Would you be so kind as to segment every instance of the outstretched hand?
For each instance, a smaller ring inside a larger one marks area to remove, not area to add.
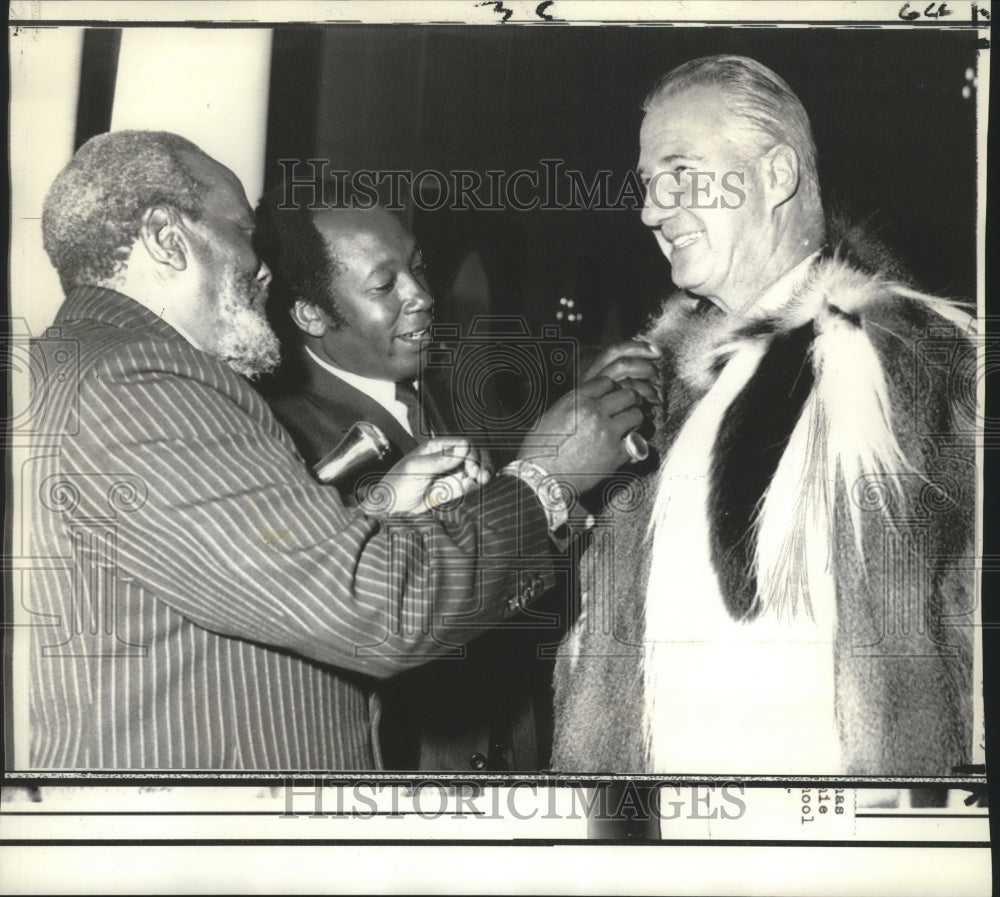
[[[522,444],[517,458],[535,460],[557,479],[581,492],[595,485],[631,458],[623,442],[624,438],[643,423],[647,406],[662,402],[658,361],[662,353],[656,346],[640,340],[619,342],[603,350],[582,375],[577,388],[564,396],[545,412],[534,431]]]
[[[627,461],[630,457],[622,441],[627,434],[641,425],[644,419],[642,408],[643,398],[639,391],[603,376],[597,376],[587,381],[557,401],[542,417],[532,435],[525,439],[518,454],[518,459],[538,461],[551,475],[582,492],[599,482]]]

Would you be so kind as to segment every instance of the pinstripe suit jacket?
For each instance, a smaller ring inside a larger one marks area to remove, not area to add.
[[[545,515],[531,491],[515,478],[499,477],[463,506],[407,523],[380,522],[344,506],[336,491],[314,483],[287,435],[251,386],[214,357],[195,348],[149,310],[120,294],[90,286],[70,292],[50,333],[33,345],[34,370],[51,372],[33,397],[35,448],[23,473],[30,500],[29,550],[35,561],[26,599],[33,616],[30,683],[31,767],[44,768],[368,769],[374,766],[368,704],[371,683],[446,652],[512,613],[517,596],[533,595],[553,581]]]

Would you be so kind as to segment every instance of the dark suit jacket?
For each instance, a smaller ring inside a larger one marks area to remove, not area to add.
[[[380,689],[384,706],[381,728],[383,758],[387,768],[459,771],[490,769],[539,769],[548,757],[540,758],[536,735],[535,712],[551,716],[549,689],[550,670],[544,669],[544,686],[534,700],[538,673],[533,640],[528,638],[523,627],[489,632],[467,646],[463,657],[446,657],[383,684]],[[380,426],[392,447],[387,458],[366,467],[337,487],[348,502],[357,481],[376,471],[388,469],[418,443],[380,403],[324,369],[303,353],[299,388],[268,398],[277,417],[290,433],[310,467],[337,444],[353,423],[363,420]],[[457,427],[441,383],[423,381],[420,391],[423,431],[416,434],[424,442],[429,430],[436,434],[456,433]],[[489,448],[477,446],[489,463]],[[550,632],[549,643],[558,638]]]
[[[305,355],[301,368],[302,381],[293,389],[285,388],[281,393],[267,397],[273,411],[292,437],[310,469],[340,441],[355,422],[367,421],[379,427],[390,443],[390,452],[386,457],[351,472],[337,483],[337,488],[346,502],[355,504],[354,488],[357,482],[368,474],[388,470],[419,443],[415,440],[384,407],[366,394],[321,368]]]
[[[416,666],[511,616],[528,582],[553,580],[546,516],[531,490],[512,477],[497,477],[471,502],[405,523],[373,519],[345,506],[335,490],[317,485],[267,405],[247,382],[213,356],[195,348],[153,312],[119,293],[90,286],[70,292],[46,338],[34,342],[32,369],[47,372],[33,389],[33,453],[21,472],[30,514],[28,554],[40,561],[24,574],[34,620],[30,686],[31,766],[38,768],[145,769],[372,769],[368,698],[376,681]],[[507,564],[484,566],[481,557],[507,558]]]

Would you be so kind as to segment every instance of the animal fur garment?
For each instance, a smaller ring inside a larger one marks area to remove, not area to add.
[[[584,611],[561,649],[556,671],[555,769],[573,772],[769,773],[907,775],[945,774],[969,759],[971,744],[975,450],[975,352],[969,316],[957,306],[872,272],[849,249],[819,258],[785,304],[765,320],[747,321],[687,296],[674,296],[646,335],[663,349],[664,407],[658,409],[653,443],[658,454],[625,493],[610,496],[582,565]]]

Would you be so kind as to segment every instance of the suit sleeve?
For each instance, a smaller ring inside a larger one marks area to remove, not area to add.
[[[248,390],[229,390],[221,378],[182,372],[174,361],[133,350],[102,359],[81,382],[81,434],[63,447],[63,472],[70,475],[98,471],[127,478],[139,491],[131,509],[119,515],[118,570],[196,624],[225,635],[279,647],[337,666],[381,678],[414,666],[467,641],[510,614],[518,597],[537,594],[553,580],[544,512],[531,490],[512,477],[499,477],[455,510],[403,521],[377,521],[344,506],[336,491],[314,483],[285,435],[262,402]],[[210,370],[207,362],[192,350],[188,363]]]

